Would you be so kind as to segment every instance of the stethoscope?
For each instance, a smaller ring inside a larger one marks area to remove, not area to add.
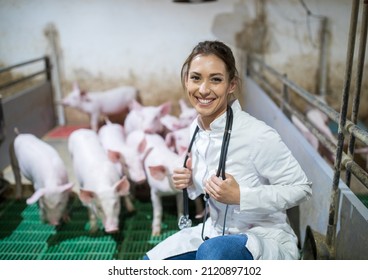
[[[220,156],[219,163],[216,175],[219,178],[221,174],[222,179],[224,180],[226,179],[225,172],[225,166],[227,153],[230,140],[232,126],[233,120],[233,113],[231,107],[227,105],[226,117],[226,121],[221,150]],[[183,191],[183,208],[184,214],[179,218],[178,225],[179,229],[183,229],[192,226],[192,222],[189,216],[189,203],[188,192],[186,188]],[[204,226],[208,215],[208,211],[209,195],[206,193],[204,197],[205,203],[205,213],[203,218],[202,235],[202,240],[206,240],[209,238],[204,236]],[[200,128],[197,126],[192,136],[184,162],[183,166],[186,167],[186,163],[188,159],[196,136]],[[223,229],[223,236],[225,232],[226,214],[227,216],[228,205],[226,206]]]

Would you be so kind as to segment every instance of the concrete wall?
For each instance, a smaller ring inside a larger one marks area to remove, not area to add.
[[[142,101],[147,104],[158,104],[165,100],[177,100],[183,93],[180,83],[179,74],[182,63],[192,48],[198,41],[208,39],[219,39],[233,46],[241,69],[244,62],[244,53],[248,51],[257,52],[265,58],[267,63],[283,72],[309,90],[316,88],[320,48],[321,15],[328,17],[328,89],[333,101],[341,94],[351,6],[351,0],[305,0],[306,8],[297,0],[281,0],[277,1],[263,0],[222,0],[191,4],[175,3],[170,0],[87,0],[0,0],[0,65],[6,66],[51,53],[50,27],[54,28],[56,37],[54,42],[59,56],[62,95],[67,94],[73,81],[78,80],[86,90],[100,90],[123,84],[130,84],[139,87],[142,93]],[[68,121],[85,121],[84,117],[70,118],[74,111],[67,111]],[[311,13],[308,17],[307,8]]]

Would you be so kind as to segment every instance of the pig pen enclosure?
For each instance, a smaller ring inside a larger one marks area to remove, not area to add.
[[[176,202],[169,197],[163,198],[163,204],[165,209],[162,226],[162,232],[160,236],[151,236],[152,208],[149,197],[144,187],[136,186],[134,205],[136,209],[134,213],[128,213],[123,203],[119,218],[120,231],[112,234],[105,233],[101,224],[99,224],[99,230],[95,233],[89,233],[89,221],[87,208],[81,203],[77,195],[71,197],[68,205],[70,220],[58,226],[53,226],[41,221],[38,204],[27,205],[25,199],[17,200],[13,198],[12,185],[0,199],[0,259],[7,260],[110,260],[118,259],[133,260],[140,260],[147,250],[177,230]],[[65,137],[71,129],[65,128],[52,131],[46,135],[43,139],[57,150],[62,156],[68,166],[70,165],[66,149],[67,140]],[[32,191],[32,187],[26,180],[23,184],[25,193]]]
[[[248,55],[247,60],[244,91],[240,93],[244,99],[244,110],[277,130],[312,182],[313,194],[310,200],[297,207],[289,209],[288,215],[291,224],[300,241],[301,257],[305,259],[368,259],[368,184],[367,161],[359,165],[354,150],[357,143],[366,148],[368,144],[368,131],[348,119],[343,109],[339,113],[321,101],[313,94],[300,87],[268,65],[256,55]],[[57,126],[53,92],[48,59],[42,58],[34,61],[44,62],[44,69],[28,77],[43,76],[40,82],[0,100],[0,166],[3,173],[0,188],[0,259],[36,259],[40,260],[77,259],[141,259],[145,253],[156,244],[178,230],[175,198],[172,196],[163,198],[163,215],[161,236],[151,236],[153,216],[149,190],[147,185],[136,185],[133,193],[135,212],[129,213],[123,206],[119,216],[120,224],[120,231],[113,234],[105,234],[101,225],[96,233],[91,234],[86,206],[82,205],[77,195],[73,195],[69,203],[70,221],[59,226],[52,226],[41,222],[37,204],[27,205],[24,199],[18,200],[14,199],[14,189],[11,184],[12,176],[9,166],[8,147],[14,136],[14,126],[22,132],[33,133],[57,149],[70,169],[70,156],[66,151],[67,136],[74,130],[81,127]],[[292,101],[295,96],[302,99],[304,103],[323,112],[333,124],[339,127],[337,145],[328,141],[306,117]],[[291,122],[291,115],[296,115],[335,158],[335,163],[328,162],[307,140],[300,130]],[[351,72],[352,49],[348,48],[347,55],[348,60],[347,69]],[[343,132],[350,137],[348,150],[344,143]],[[344,96],[349,97],[349,90],[344,91],[343,107],[349,105]],[[32,192],[32,186],[24,182],[25,191]],[[194,216],[194,205],[190,204],[190,215]],[[5,86],[0,83],[0,90],[13,84],[8,82]],[[345,80],[350,84],[350,76],[347,70]],[[351,180],[344,179],[343,173],[349,175]],[[348,40],[353,40],[357,34],[351,34]],[[362,78],[363,68],[356,75]],[[360,56],[358,61],[364,61],[364,57]],[[0,69],[0,73],[10,69]],[[358,17],[352,14],[353,19]],[[70,170],[69,175],[74,176]]]
[[[65,162],[68,170],[69,176],[73,178],[74,174],[71,170],[71,160],[67,150],[67,137],[71,132],[80,127],[68,126],[57,126],[54,99],[50,76],[50,69],[47,56],[0,70],[3,73],[30,63],[38,63],[43,65],[43,69],[27,77],[0,83],[2,94],[9,88],[20,83],[36,79],[36,81],[0,99],[0,121],[1,128],[0,163],[2,172],[0,190],[0,259],[5,260],[95,260],[102,259],[106,260],[121,259],[134,260],[141,259],[146,251],[165,238],[178,230],[175,197],[163,197],[164,214],[162,224],[162,231],[160,236],[151,236],[152,208],[147,186],[143,185],[136,186],[134,192],[135,198],[133,202],[136,210],[132,213],[128,213],[123,204],[119,218],[120,224],[120,231],[113,234],[106,234],[100,224],[99,231],[90,234],[87,208],[82,204],[76,194],[71,196],[68,206],[71,220],[58,226],[54,226],[41,222],[38,204],[26,205],[26,198],[33,190],[32,185],[23,177],[23,197],[19,200],[15,199],[14,193],[13,174],[11,169],[8,148],[15,135],[15,126],[20,132],[33,134],[41,138],[57,150]]]

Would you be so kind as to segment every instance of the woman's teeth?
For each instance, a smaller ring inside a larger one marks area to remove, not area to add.
[[[202,104],[208,104],[212,101],[214,100],[212,99],[202,99],[198,98],[198,101]]]

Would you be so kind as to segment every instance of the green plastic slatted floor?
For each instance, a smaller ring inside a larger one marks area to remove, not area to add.
[[[151,237],[152,206],[150,202],[135,201],[136,212],[132,214],[125,213],[123,206],[120,218],[120,232],[112,235],[105,234],[101,228],[96,234],[89,234],[88,214],[86,209],[77,198],[73,198],[70,205],[71,220],[58,228],[42,223],[39,218],[39,210],[36,204],[29,206],[24,201],[8,200],[0,200],[0,260],[115,260],[119,259],[126,260],[139,260],[151,248],[159,242],[177,231],[177,222],[175,204],[175,199],[163,199],[165,211],[162,226],[162,234],[158,237]],[[368,208],[368,195],[361,195],[360,199]]]
[[[58,228],[42,223],[39,218],[39,210],[36,204],[28,206],[24,201],[6,200],[0,201],[0,260],[114,260],[118,259],[133,260],[140,260],[145,253],[156,244],[177,231],[177,220],[175,212],[175,205],[168,200],[164,200],[164,207],[165,211],[162,226],[162,234],[158,237],[151,237],[152,206],[149,202],[135,201],[136,212],[132,214],[125,213],[123,206],[120,218],[120,232],[112,235],[105,234],[101,228],[96,234],[89,233],[88,213],[86,209],[77,198],[73,198],[70,206],[71,220]]]

